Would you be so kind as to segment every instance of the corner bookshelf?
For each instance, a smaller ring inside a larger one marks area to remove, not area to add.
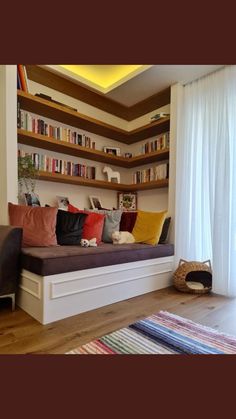
[[[64,175],[57,173],[53,173],[41,171],[40,170],[38,180],[44,180],[54,182],[71,184],[75,185],[99,188],[125,192],[131,192],[143,190],[147,190],[159,188],[163,188],[168,187],[168,179],[153,181],[144,183],[132,184],[121,184],[110,182],[98,180],[90,179],[86,179],[81,177],[75,176]]]
[[[148,124],[144,126],[131,131],[127,131],[82,114],[66,107],[30,94],[18,89],[17,94],[21,108],[27,111],[35,113],[71,126],[115,140],[128,144],[143,140],[162,133],[168,131],[170,126],[170,117],[164,118]]]
[[[43,99],[20,90],[18,90],[17,94],[21,109],[40,115],[77,128],[128,144],[143,140],[152,136],[161,134],[169,130],[170,118],[164,118],[129,132],[118,128],[81,114],[62,105]],[[73,156],[109,164],[115,166],[123,167],[128,169],[156,162],[164,161],[169,159],[169,149],[147,153],[130,158],[108,154],[102,151],[77,145],[50,137],[21,129],[18,128],[18,143]],[[40,171],[39,174],[39,180],[41,180],[85,186],[127,192],[164,188],[168,187],[168,179],[147,182],[135,184],[120,184],[91,179],[87,179],[80,177]]]
[[[22,144],[56,152],[100,162],[126,168],[131,168],[159,161],[167,160],[169,157],[169,150],[167,149],[163,150],[140,155],[131,158],[127,158],[120,156],[116,156],[106,153],[102,151],[96,150],[67,142],[43,135],[20,129],[18,129],[18,142]]]

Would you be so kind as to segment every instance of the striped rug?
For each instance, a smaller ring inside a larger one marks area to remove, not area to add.
[[[206,327],[165,311],[160,312],[137,322],[119,330],[104,336],[67,353],[70,354],[236,354],[236,337],[230,336],[219,332],[211,328]]]

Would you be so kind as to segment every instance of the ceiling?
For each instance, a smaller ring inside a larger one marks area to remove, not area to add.
[[[79,81],[103,93],[107,93],[130,79],[144,71],[151,66],[147,65],[59,65],[59,70],[65,73],[65,75],[76,78]]]
[[[77,83],[85,86],[102,94],[106,97],[114,100],[126,106],[131,106],[157,93],[178,82],[182,84],[188,83],[201,77],[217,70],[224,66],[220,65],[140,65],[47,65],[46,67],[53,72],[60,73],[61,76],[71,79]]]

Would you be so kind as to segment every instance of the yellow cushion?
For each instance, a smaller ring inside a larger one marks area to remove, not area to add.
[[[134,237],[136,242],[140,242],[153,245],[157,244],[161,235],[163,225],[166,217],[167,211],[158,212],[154,212],[138,211],[136,221],[132,233]]]

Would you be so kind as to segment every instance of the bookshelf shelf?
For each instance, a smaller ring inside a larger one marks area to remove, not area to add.
[[[30,94],[18,89],[17,94],[21,109],[49,118],[67,125],[125,143],[130,144],[161,134],[169,130],[170,119],[166,118],[153,122],[142,127],[129,132],[89,117],[64,106]],[[128,169],[152,163],[169,160],[169,149],[152,152],[129,158],[108,154],[104,152],[74,144],[43,135],[24,130],[18,128],[18,142],[27,145],[64,154],[121,167]],[[118,191],[129,192],[162,188],[168,188],[168,179],[136,184],[119,184],[110,182],[60,174],[40,171],[39,176],[40,180],[71,184],[96,188],[107,189]]]
[[[61,175],[63,174],[45,172],[40,170],[39,175],[39,180],[49,181],[61,183],[66,183],[81,186],[93,187],[98,188],[107,189],[125,192],[130,192],[142,190],[147,190],[168,187],[168,179],[148,182],[147,183],[133,184],[120,184],[103,181],[100,180],[86,179],[77,176]]]
[[[18,129],[18,142],[22,144],[28,145],[39,148],[56,152],[100,162],[126,168],[131,168],[146,164],[155,162],[165,160],[169,158],[169,150],[167,149],[155,152],[153,152],[133,157],[128,159],[124,157],[119,156],[115,156],[105,153],[105,152],[84,147],[42,135],[20,129]]]
[[[158,121],[153,122],[132,131],[127,131],[105,123],[77,112],[66,107],[30,94],[18,89],[17,93],[21,108],[27,111],[35,113],[60,122],[64,124],[69,125],[115,140],[128,144],[131,144],[160,134],[169,130],[170,122],[170,118],[163,118]]]

